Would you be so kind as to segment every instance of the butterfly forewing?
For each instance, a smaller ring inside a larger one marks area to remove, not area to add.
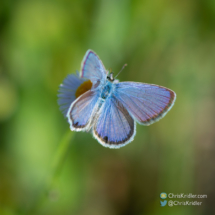
[[[90,122],[94,115],[98,105],[99,94],[98,91],[92,91],[90,90],[86,92],[73,102],[67,114],[68,120],[70,124],[70,129],[73,130],[80,131],[82,130],[83,131],[88,129],[88,125],[90,125]]]
[[[95,122],[94,127],[94,131],[93,129],[94,136],[103,146],[111,148],[118,148],[123,146],[132,141],[135,134],[135,123],[134,121],[128,112],[122,104],[116,97],[112,96],[109,96],[105,101],[99,112],[97,121]]]
[[[105,79],[106,79],[106,73],[107,73],[104,66],[102,62],[99,58],[93,51],[89,50],[86,53],[82,62],[81,77],[83,77],[92,81],[93,84],[97,84],[99,81],[99,83]]]
[[[134,118],[138,123],[145,125],[149,125],[155,122],[164,117],[166,113],[170,110],[174,103],[176,95],[172,90],[162,87],[156,85],[148,84],[133,82],[121,82],[116,84],[116,88],[115,95]]]

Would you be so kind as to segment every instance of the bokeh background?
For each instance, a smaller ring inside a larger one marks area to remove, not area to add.
[[[215,214],[214,200],[215,196],[215,54],[215,0],[182,0],[178,1],[166,0],[52,0],[38,0],[26,1],[0,0],[0,215],[34,214],[47,215],[140,215],[144,214],[151,215],[210,215]],[[116,74],[126,62],[128,65],[119,76],[120,81],[136,81],[156,84],[167,87],[175,91],[177,95],[176,103],[164,119],[148,127],[137,125],[137,133],[134,141],[121,149],[115,150],[102,147],[89,133],[72,133],[66,120],[58,109],[57,100],[57,91],[59,85],[67,75],[80,69],[80,64],[85,53],[89,48],[94,50],[100,57],[107,69],[112,68]],[[203,202],[201,206],[190,206],[160,207],[160,192],[179,193],[207,194],[207,199],[184,199]]]

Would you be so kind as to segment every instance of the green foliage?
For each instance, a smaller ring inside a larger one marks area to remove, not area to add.
[[[0,215],[28,214],[53,215],[69,214],[86,215],[97,214],[101,215],[146,214],[154,215],[161,214],[183,214],[190,215],[215,213],[212,199],[215,195],[214,182],[215,174],[214,167],[214,113],[215,103],[214,99],[215,63],[215,4],[213,0],[196,1],[192,0],[171,1],[167,0],[118,0],[91,0],[16,1],[2,0],[0,4],[0,200]],[[174,106],[164,119],[149,127],[137,126],[137,134],[133,142],[117,151],[104,148],[88,133],[77,133],[71,140],[72,132],[61,141],[70,126],[59,111],[57,103],[57,94],[58,86],[68,74],[80,69],[82,59],[87,49],[92,49],[99,55],[107,69],[111,67],[116,74],[124,64],[128,64],[118,78],[122,81],[136,81],[156,84],[170,88],[176,92],[177,98]],[[203,202],[202,206],[160,207],[160,192],[208,194],[208,200],[196,199]],[[56,159],[54,166],[51,170],[52,159]]]

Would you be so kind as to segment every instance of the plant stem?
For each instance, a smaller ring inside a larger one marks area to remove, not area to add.
[[[54,180],[57,178],[58,174],[62,168],[62,166],[64,162],[65,161],[69,146],[71,145],[71,139],[73,138],[74,132],[72,132],[69,130],[63,137],[61,141],[60,142],[55,155],[54,155],[50,170],[45,179],[44,185],[40,188],[37,194],[29,208],[23,213],[26,215],[30,215],[37,214],[38,211],[43,205],[46,201],[48,197],[50,191],[52,187]]]

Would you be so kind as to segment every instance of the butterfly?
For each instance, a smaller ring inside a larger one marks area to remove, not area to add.
[[[149,125],[163,118],[172,107],[176,98],[176,93],[167,88],[152,84],[133,82],[120,82],[113,77],[113,73],[107,71],[96,53],[91,50],[88,50],[83,59],[80,73],[68,75],[60,86],[59,88],[58,103],[63,114],[68,120],[71,131],[92,131],[93,135],[103,146],[111,148],[119,148],[126,145],[133,140],[136,133],[136,122],[142,125]]]

